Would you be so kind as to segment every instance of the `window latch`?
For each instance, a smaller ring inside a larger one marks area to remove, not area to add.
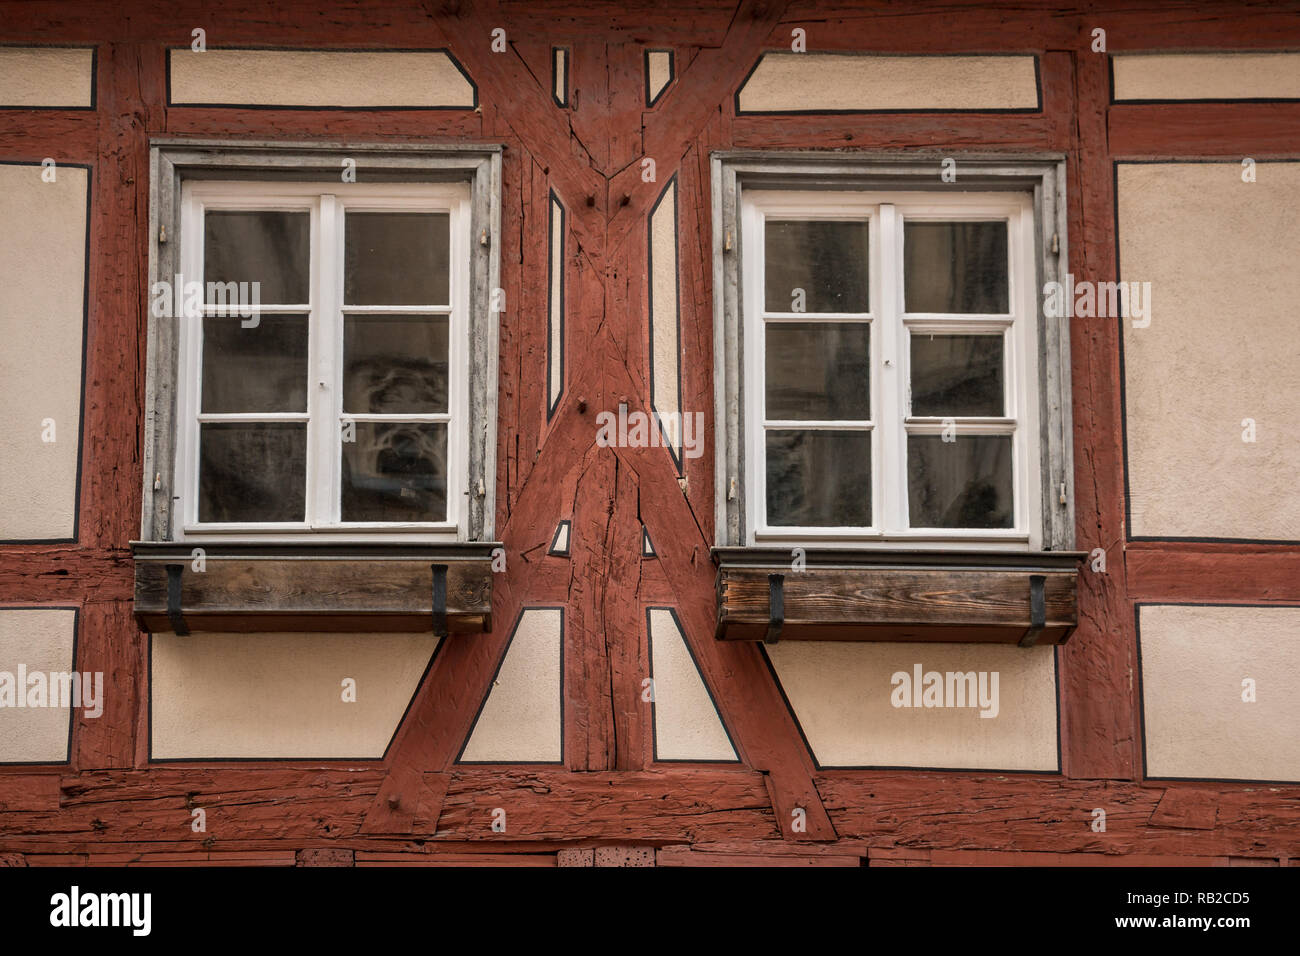
[[[764,642],[770,645],[778,643],[784,623],[784,592],[783,588],[784,574],[772,573],[769,577],[769,622]]]
[[[432,622],[434,635],[441,639],[448,636],[447,625],[447,576],[448,566],[444,564],[432,564]]]

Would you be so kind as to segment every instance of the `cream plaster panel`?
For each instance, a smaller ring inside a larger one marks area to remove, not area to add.
[[[1294,306],[1300,299],[1300,273],[1294,261],[1300,246],[1300,163],[1260,163],[1254,183],[1243,182],[1240,162],[1123,164],[1117,168],[1121,280],[1151,283],[1150,327],[1134,328],[1131,320],[1123,322],[1128,472],[1133,536],[1300,540],[1300,496],[1295,493],[1295,477],[1300,471],[1300,345]],[[1254,421],[1254,442],[1242,441],[1246,418]]]
[[[659,760],[734,761],[737,757],[723,724],[673,615],[667,609],[651,609],[649,613],[649,631],[654,692],[655,742],[656,756]]]
[[[672,57],[667,51],[650,51],[647,58],[648,62],[648,73],[650,100],[654,101],[672,80]]]
[[[92,101],[94,50],[85,48],[0,47],[0,106],[15,107],[91,107]]]
[[[554,544],[550,550],[559,553],[566,553],[569,549],[569,541],[571,529],[571,524],[561,522],[557,527],[556,533],[554,537]]]
[[[820,766],[914,767],[1052,771],[1058,770],[1056,678],[1053,647],[1022,648],[983,644],[873,643],[784,641],[765,649]],[[986,687],[992,688],[992,673],[997,672],[996,717],[981,717],[981,707],[893,707],[893,674],[902,671],[911,676],[917,663],[923,672],[988,672]]]
[[[173,49],[170,53],[171,102],[175,104],[207,104],[265,106],[473,108],[474,89],[452,60],[443,52],[340,52],[324,51],[210,50],[203,52]]]
[[[503,662],[465,748],[459,759],[463,762],[559,762],[563,760],[562,737],[561,665],[563,630],[561,609],[525,609],[519,621]]]
[[[739,105],[741,112],[1036,109],[1039,105],[1035,62],[1032,56],[894,56],[859,54],[766,53],[739,93]]]
[[[381,758],[418,686],[439,641],[431,634],[235,634],[197,633],[184,637],[160,633],[152,636],[151,682],[152,758]],[[344,680],[355,681],[355,702],[344,701]]]
[[[1300,781],[1300,607],[1245,607],[1161,605],[1140,607],[1142,690],[1147,772],[1151,777]],[[1254,680],[1255,702],[1243,702],[1243,680]]]
[[[565,221],[564,210],[556,200],[552,197],[550,215],[550,286],[549,291],[550,327],[549,332],[550,338],[548,359],[550,366],[548,406],[553,406],[563,388],[563,310],[564,306],[563,285],[565,263],[564,250],[564,229]]]
[[[1273,98],[1300,98],[1300,53],[1214,53],[1210,54],[1125,54],[1112,57],[1115,100],[1219,100]]]
[[[74,668],[74,643],[76,611],[61,609],[1,609],[0,614],[0,671],[6,672],[15,695],[28,690],[18,684],[19,666],[25,666],[27,674],[71,673]],[[71,708],[0,706],[0,763],[37,762],[65,762],[68,758],[69,730],[73,714]],[[112,688],[105,688],[99,693],[111,693]]]
[[[679,407],[678,296],[676,210],[676,180],[667,186],[651,220],[650,238],[652,255],[652,273],[650,278],[653,296],[652,309],[653,333],[651,362],[654,384],[654,410],[660,414],[670,416],[663,421],[664,431],[674,449],[680,445]]]
[[[55,167],[53,182],[43,182],[41,165],[0,165],[0,275],[0,422],[0,540],[70,538],[74,535],[81,404],[88,174],[85,168]],[[46,419],[53,420],[53,442],[46,442]]]

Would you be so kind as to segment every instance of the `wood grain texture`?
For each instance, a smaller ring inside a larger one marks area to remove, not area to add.
[[[1166,794],[1164,790],[1116,782],[1096,782],[1034,777],[993,778],[970,775],[920,775],[912,780],[863,774],[857,778],[840,771],[817,779],[841,835],[868,839],[872,844],[951,849],[990,849],[1104,855],[1119,858],[1131,854],[1277,857],[1294,855],[1300,844],[1300,804],[1295,787],[1268,794],[1246,789],[1219,793],[1220,810],[1213,830],[1153,828],[1148,822]],[[1106,832],[1092,831],[1093,809],[1106,810]]]
[[[348,848],[357,853],[453,854],[554,852],[557,845],[632,844],[701,852],[813,857],[874,855],[941,863],[941,853],[1004,853],[1023,853],[1080,855],[1078,862],[1147,862],[1158,855],[1169,863],[1237,857],[1263,861],[1300,857],[1300,787],[1150,787],[1122,781],[1074,781],[1052,776],[993,776],[968,773],[825,772],[816,779],[841,838],[827,845],[780,841],[761,775],[747,770],[571,773],[563,770],[477,769],[450,773],[441,812],[422,800],[410,826],[363,833],[368,813],[386,777],[384,769],[340,771],[306,765],[301,768],[156,769],[43,776],[46,796],[0,814],[0,838],[7,852],[26,856],[32,864],[95,854],[190,853],[282,854],[286,848]],[[211,842],[190,830],[191,808],[205,808]],[[1105,833],[1090,829],[1097,807],[1107,813]],[[505,832],[492,831],[493,810],[505,810]],[[1218,800],[1213,819],[1203,810],[1208,793]]]
[[[1108,110],[1107,131],[1111,154],[1116,157],[1135,158],[1180,156],[1221,157],[1238,161],[1247,156],[1258,159],[1274,157],[1294,157],[1296,143],[1300,136],[1300,102],[1271,103],[1115,105]],[[1206,136],[1207,129],[1213,129],[1213,136]]]
[[[480,841],[513,840],[635,839],[639,843],[725,840],[748,835],[780,837],[761,775],[753,772],[686,771],[670,774],[632,772],[560,774],[515,771],[501,774],[489,782],[474,774],[456,774],[449,789],[435,839]],[[491,826],[494,809],[505,810],[506,831],[494,832]]]
[[[1289,546],[1182,542],[1154,543],[1130,543],[1125,556],[1130,595],[1138,601],[1199,601],[1215,603],[1300,603],[1300,551]]]
[[[58,809],[59,801],[59,777],[55,774],[0,774],[0,812],[33,811],[45,811]]]
[[[783,575],[784,622],[779,639],[842,640],[906,640],[1019,642],[1031,625],[1031,573],[993,570],[972,571],[876,569],[834,570],[813,568]],[[767,571],[722,567],[718,573],[718,638],[733,640],[762,640],[770,620],[771,586]],[[1039,640],[1044,643],[1064,643],[1077,622],[1076,572],[1043,573],[1046,623]]]
[[[432,628],[433,570],[429,561],[385,560],[250,560],[212,558],[199,573],[188,562],[182,565],[180,609],[192,630],[336,630],[428,630]],[[448,561],[446,575],[447,630],[461,634],[491,630],[492,575],[490,559]],[[136,562],[135,614],[149,631],[169,631],[167,562],[154,560]]]
[[[1141,749],[1137,744],[1137,704],[1130,677],[1136,664],[1136,642],[1123,568],[1108,560],[1106,573],[1093,572],[1089,562],[1080,577],[1080,626],[1070,643],[1060,652],[1062,762],[1067,775],[1096,778],[1137,776]],[[1090,552],[1100,547],[1111,557],[1120,556],[1124,538],[1123,493],[1124,472],[1118,330],[1116,323],[1098,320],[1071,323],[1071,350],[1074,409],[1076,548]],[[1115,278],[1114,220],[1109,162],[1101,149],[1109,91],[1107,64],[1083,45],[1073,57],[1077,124],[1071,131],[1068,195],[1069,203],[1071,273],[1097,281]]]

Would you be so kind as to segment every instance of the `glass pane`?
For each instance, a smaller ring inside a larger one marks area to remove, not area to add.
[[[367,315],[344,317],[344,366],[343,371],[344,411],[354,413],[440,413],[448,411],[448,316],[417,316]]]
[[[969,222],[920,222],[908,220],[904,227],[905,305],[906,312],[1008,314],[1009,308],[1007,223],[1003,221]]]
[[[345,217],[345,270],[344,303],[354,305],[449,305],[449,215],[445,213],[402,213],[348,212]]]
[[[766,418],[771,419],[823,420],[866,420],[870,418],[869,374],[870,354],[870,326],[865,323],[767,323],[766,325]]]
[[[445,521],[447,509],[447,424],[441,423],[356,422],[355,441],[342,443],[342,520],[347,522]]]
[[[308,324],[306,315],[263,315],[254,327],[244,327],[238,318],[207,318],[203,320],[202,411],[210,413],[303,412],[307,410]]]
[[[942,436],[912,436],[908,437],[908,470],[910,525],[914,528],[1012,528],[1014,524],[1012,473],[1012,440],[1010,436],[957,435],[955,441],[945,442]]]
[[[202,423],[200,429],[199,518],[203,522],[297,522],[305,519],[306,423],[239,423]]]
[[[871,526],[871,431],[805,430],[767,430],[766,435],[766,501],[768,524],[773,526],[864,527]]]
[[[1002,416],[1004,412],[1004,384],[1003,339],[1002,335],[952,335],[911,333],[911,368],[912,414],[916,416]]]
[[[765,225],[765,309],[774,312],[866,312],[870,310],[868,294],[868,222],[864,221],[768,221]],[[803,309],[796,308],[799,289],[804,293]]]
[[[261,304],[307,304],[310,300],[310,214],[306,212],[266,211],[207,211],[205,215],[204,277],[206,283],[259,283],[258,300]],[[205,301],[215,303],[219,299],[209,292]]]

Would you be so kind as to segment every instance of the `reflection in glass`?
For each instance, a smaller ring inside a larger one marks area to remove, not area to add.
[[[432,522],[445,520],[447,513],[447,424],[441,423],[355,422],[355,441],[342,443],[342,484],[341,517],[344,522]]]
[[[204,213],[204,279],[205,283],[260,283],[258,299],[261,304],[307,304],[310,300],[310,214],[306,212],[268,211],[231,211],[209,210]],[[210,295],[206,301],[215,302]]]
[[[200,522],[302,522],[305,517],[306,423],[221,422],[200,424],[200,448],[198,517]]]
[[[1012,475],[1012,437],[1007,435],[985,436],[958,434],[954,441],[946,442],[938,435],[911,435],[908,439],[908,472],[910,525],[914,528],[960,528],[981,529],[1014,527],[1014,513]]]
[[[768,524],[774,526],[842,527],[865,527],[871,525],[871,432],[866,430],[766,430],[766,501]]]
[[[212,413],[303,412],[307,409],[308,322],[305,315],[262,315],[256,326],[246,327],[235,317],[207,318],[203,320],[202,391],[202,412]]]
[[[959,313],[1008,314],[1009,297],[1007,225],[1005,221],[958,222],[931,222],[907,220],[904,225],[904,262],[905,310],[910,313]]]
[[[870,327],[865,323],[801,323],[769,322],[766,327],[766,418],[781,420],[868,420],[870,416],[869,376],[870,350]]]
[[[972,416],[997,417],[1004,415],[1003,337],[999,335],[952,335],[915,332],[911,334],[911,381],[912,415],[920,417],[968,417]]]
[[[767,220],[765,224],[765,309],[771,312],[869,312],[868,283],[868,223],[864,220],[826,220],[792,221]],[[796,288],[805,293],[804,309],[795,309]]]
[[[448,316],[405,316],[369,315],[346,316],[344,322],[343,411],[359,414],[442,413],[448,411]]]
[[[349,305],[449,305],[449,215],[445,213],[403,213],[347,212],[345,218],[344,302]]]

